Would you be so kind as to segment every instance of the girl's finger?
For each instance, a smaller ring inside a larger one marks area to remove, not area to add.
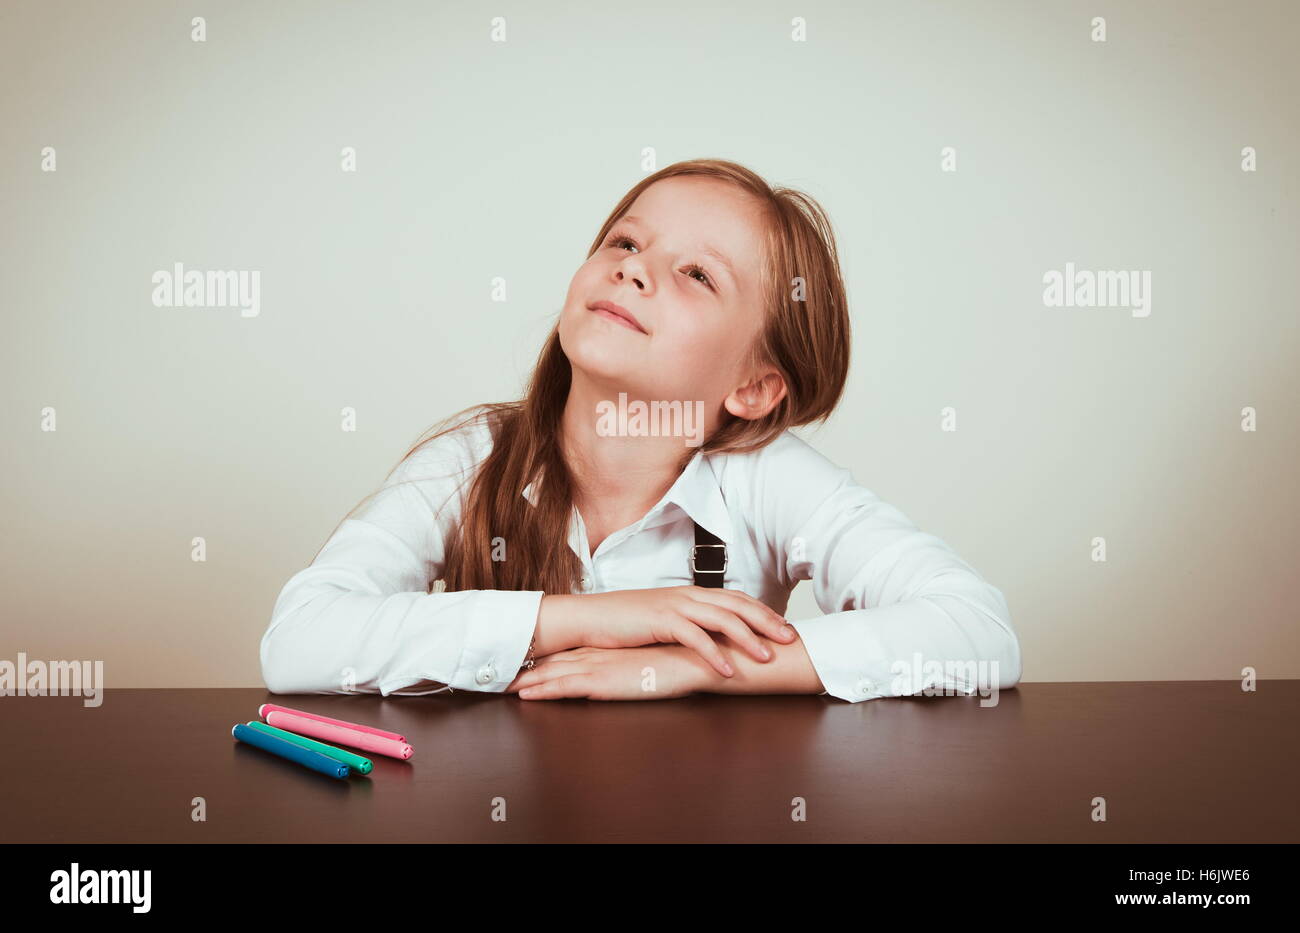
[[[585,673],[576,673],[554,678],[521,691],[520,696],[525,699],[551,699],[567,697],[588,697],[591,691],[590,675]]]
[[[580,659],[584,653],[584,648],[580,647],[566,650],[546,655],[536,661],[537,665],[552,661],[568,661]]]
[[[730,610],[747,621],[755,630],[781,641],[791,641],[794,633],[782,615],[743,591],[723,588],[709,588],[692,586],[690,595],[695,600],[721,606]]]
[[[733,670],[715,641],[700,628],[686,619],[679,619],[678,623],[672,626],[672,632],[676,641],[685,646],[693,649],[699,654],[724,677],[734,676]]]
[[[790,643],[795,640],[796,634],[793,628],[787,624],[786,619],[766,605],[743,591],[717,588],[692,587],[699,592],[691,594],[693,599],[724,607],[741,617],[755,630],[783,643]]]
[[[558,655],[551,655],[537,661],[532,669],[525,670],[519,673],[506,692],[515,692],[519,689],[548,680],[555,676],[555,672],[562,664],[583,660],[578,657],[562,657]]]
[[[557,654],[545,656],[536,660],[533,669],[535,670],[544,666],[582,661],[584,658],[574,653],[565,652]]]
[[[726,635],[743,648],[758,661],[763,662],[771,660],[771,654],[764,644],[760,636],[754,633],[745,622],[728,609],[704,602],[693,602],[682,610],[689,621],[701,627]]]
[[[516,693],[520,690],[536,683],[542,678],[533,669],[519,674],[511,684],[506,688],[505,692],[510,693]]]

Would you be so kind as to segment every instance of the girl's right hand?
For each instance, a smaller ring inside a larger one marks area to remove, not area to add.
[[[677,643],[696,651],[725,677],[735,674],[708,630],[725,634],[761,663],[773,657],[760,635],[788,644],[798,636],[783,617],[761,602],[740,590],[686,586],[610,591],[605,593],[544,596],[542,602],[543,617],[551,607],[567,616],[582,645],[603,648],[635,647],[661,643]],[[558,601],[548,608],[547,601]]]

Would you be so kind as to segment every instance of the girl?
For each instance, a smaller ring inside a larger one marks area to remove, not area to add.
[[[341,522],[307,568],[288,579],[259,650],[265,682],[272,692],[426,694],[452,689],[518,693],[521,698],[662,699],[698,692],[823,693],[850,701],[916,693],[926,686],[973,693],[977,677],[954,671],[992,668],[988,689],[1012,687],[1020,677],[1020,648],[1003,595],[936,537],[924,532],[787,429],[828,418],[842,394],[849,364],[850,324],[833,234],[822,209],[804,193],[775,187],[732,161],[698,160],[673,164],[638,182],[613,209],[576,274],[522,400],[472,407],[469,417],[416,443],[377,491]],[[807,579],[824,615],[787,624],[782,617],[790,590]],[[700,415],[650,430],[636,414],[650,411]],[[930,674],[922,681],[912,668],[923,658]]]

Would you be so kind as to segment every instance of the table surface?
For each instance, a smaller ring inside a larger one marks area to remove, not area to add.
[[[1300,680],[1273,680],[1245,693],[1236,681],[1029,683],[1001,693],[995,706],[981,706],[979,696],[903,697],[851,703],[820,696],[695,696],[655,702],[523,701],[512,695],[465,692],[419,697],[275,695],[261,689],[108,689],[99,707],[85,707],[82,697],[0,697],[0,731],[10,762],[0,773],[0,821],[7,842],[634,842],[1300,842],[1300,810],[1294,806]],[[416,752],[408,763],[371,754],[371,775],[335,780],[233,740],[232,725],[256,719],[265,701],[404,734]],[[1092,819],[1096,797],[1105,797],[1106,821]],[[205,799],[206,820],[192,819],[195,797]],[[799,797],[806,820],[792,819]]]

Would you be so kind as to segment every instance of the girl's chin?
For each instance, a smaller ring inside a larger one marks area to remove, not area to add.
[[[562,327],[560,331],[561,346],[572,362],[581,357],[599,369],[602,361],[608,362],[613,359],[642,360],[646,354],[648,335],[604,319],[593,319],[591,323],[568,328]]]
[[[581,348],[577,353],[566,353],[572,367],[583,372],[594,379],[605,381],[621,382],[644,368],[643,358],[631,353],[615,352],[606,347],[599,348],[593,346]]]

